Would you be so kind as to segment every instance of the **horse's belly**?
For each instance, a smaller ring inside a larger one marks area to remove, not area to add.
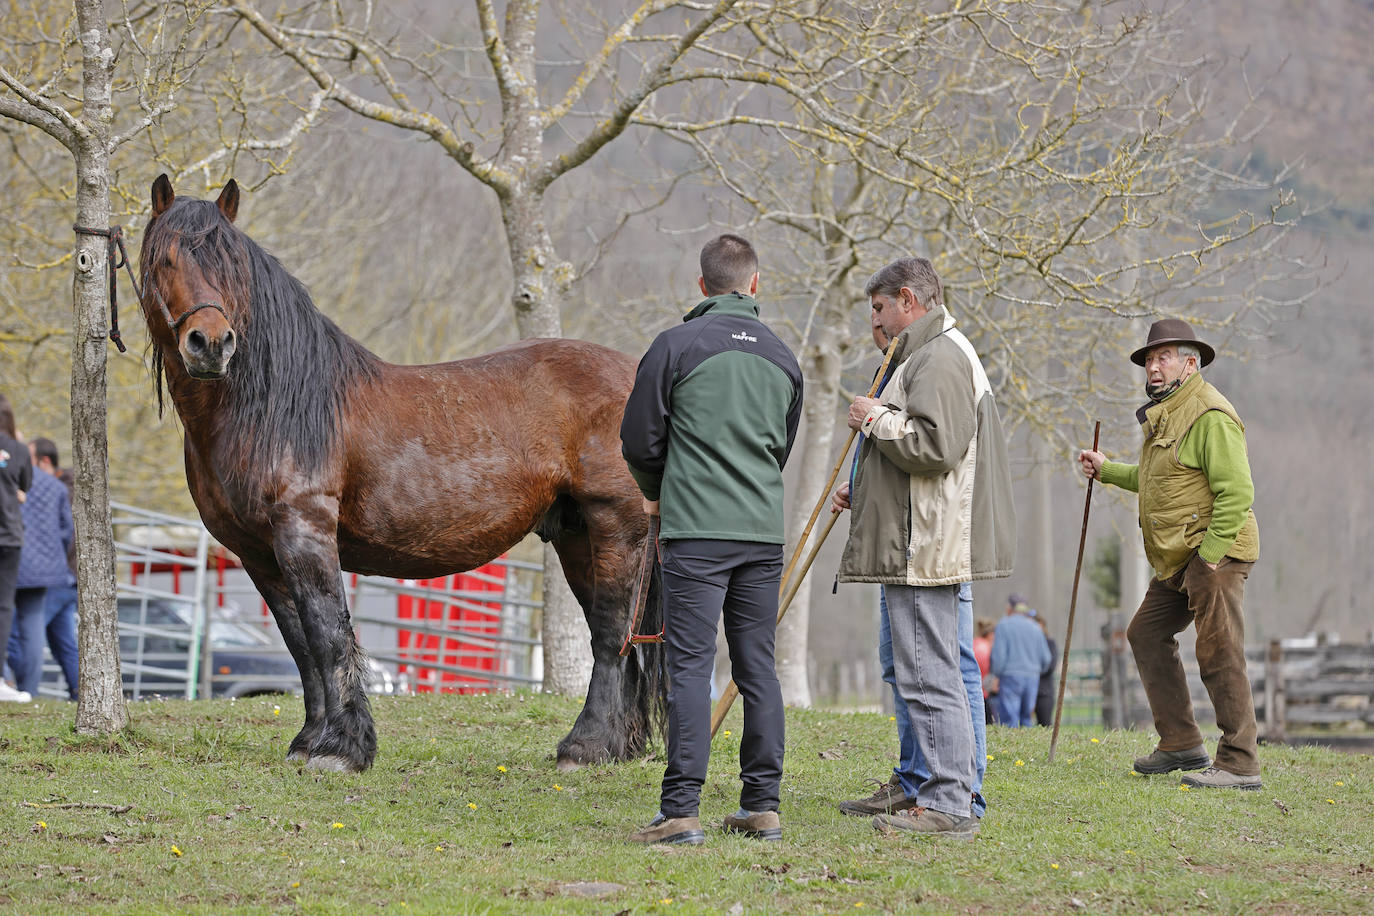
[[[381,532],[374,530],[370,534],[354,533],[340,528],[338,542],[341,568],[349,572],[398,578],[432,578],[470,570],[497,558],[520,541],[533,526],[533,521],[523,524],[513,520],[501,525],[452,525],[439,530],[419,518],[411,528],[388,532],[386,537],[377,537]]]

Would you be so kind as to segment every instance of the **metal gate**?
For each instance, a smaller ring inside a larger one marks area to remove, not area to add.
[[[119,619],[119,648],[125,693],[135,699],[153,696],[193,698],[301,691],[299,675],[264,601],[234,557],[213,541],[201,522],[112,502]],[[542,565],[503,558],[478,570],[438,580],[401,580],[341,573],[356,637],[370,657],[370,692],[476,692],[538,686],[542,677],[542,658],[537,631]],[[41,694],[65,697],[60,671],[46,654]]]

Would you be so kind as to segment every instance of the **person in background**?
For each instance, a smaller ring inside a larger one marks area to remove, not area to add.
[[[78,682],[76,545],[74,537],[67,552],[68,574],[65,583],[48,587],[45,600],[44,618],[48,646],[66,681],[69,700],[77,700]],[[71,503],[73,480],[69,470],[60,467],[57,446],[52,440],[40,437],[31,441],[30,448],[35,467],[56,477],[66,488],[69,507]]]
[[[1058,665],[1057,644],[1050,634],[1045,615],[1033,608],[1030,612],[1031,618],[1038,624],[1045,637],[1050,650],[1051,660],[1041,673],[1035,700],[1034,713],[1037,726],[1052,727],[1055,706],[1057,677],[1055,672]]]
[[[1041,673],[1053,660],[1043,631],[1030,617],[1031,608],[1018,594],[1009,597],[1007,614],[995,629],[991,661],[992,672],[999,682],[998,723],[1014,727],[1027,727],[1033,725],[1034,706]]]
[[[45,606],[48,587],[65,585],[70,575],[67,556],[75,539],[69,497],[65,487],[49,472],[35,466],[32,475],[32,482],[23,505],[24,539],[16,580],[15,615],[8,641],[8,662],[15,673],[17,688],[35,696],[41,680],[43,649],[46,643]]]
[[[984,700],[985,724],[992,724],[995,720],[993,708],[996,698],[996,680],[991,674],[991,662],[992,638],[995,628],[993,621],[987,618],[979,617],[975,622],[975,636],[973,642],[973,651],[980,670],[982,693]]]
[[[13,409],[7,397],[0,393],[0,648],[7,649],[15,613],[15,594],[19,565],[24,539],[22,505],[32,481],[32,464],[28,449],[18,439]],[[29,702],[32,698],[27,692],[16,689],[12,683],[0,677],[0,702]]]

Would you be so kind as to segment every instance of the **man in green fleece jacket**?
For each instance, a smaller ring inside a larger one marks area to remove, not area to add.
[[[1244,653],[1243,588],[1259,549],[1257,524],[1251,508],[1254,495],[1243,425],[1232,405],[1199,372],[1216,354],[1182,319],[1163,319],[1151,325],[1145,346],[1132,353],[1131,361],[1146,368],[1148,402],[1136,412],[1145,436],[1139,463],[1109,462],[1101,452],[1084,450],[1078,456],[1085,475],[1138,493],[1139,518],[1146,554],[1155,574],[1127,633],[1160,739],[1156,751],[1135,761],[1134,770],[1145,775],[1201,769],[1181,779],[1186,786],[1259,790],[1261,784],[1257,754],[1257,727]],[[1175,636],[1191,623],[1195,626],[1198,669],[1213,704],[1221,735],[1214,763],[1209,758],[1195,719]]]
[[[698,286],[705,297],[677,325],[659,334],[640,361],[621,427],[622,453],[644,497],[646,513],[659,516],[665,646],[670,688],[667,699],[667,760],[657,815],[629,838],[636,843],[701,844],[704,840],[698,809],[710,753],[710,679],[719,621],[723,618],[733,675],[744,704],[744,723],[740,746],[741,791],[739,811],[724,818],[724,830],[764,840],[781,840],[780,789],[785,741],[784,709],[774,665],[775,629],[784,540],[782,471],[795,440],[803,398],[803,376],[794,354],[759,317],[757,255],[751,243],[736,234],[722,234],[701,250]]]

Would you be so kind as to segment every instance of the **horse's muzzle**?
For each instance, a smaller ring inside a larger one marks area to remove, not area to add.
[[[196,327],[185,333],[179,350],[186,370],[194,379],[209,380],[221,378],[227,373],[230,360],[236,349],[236,338],[232,329],[227,328],[218,336],[208,335]]]

